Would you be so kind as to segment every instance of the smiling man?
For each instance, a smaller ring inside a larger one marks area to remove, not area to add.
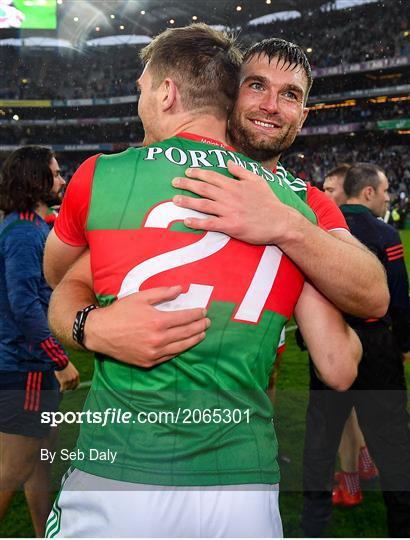
[[[245,57],[242,68],[240,89],[238,98],[229,122],[229,133],[232,140],[246,155],[250,155],[271,168],[276,168],[279,155],[290,147],[305,122],[308,112],[306,101],[312,82],[310,67],[303,53],[298,47],[283,40],[264,40],[249,50]]]
[[[312,81],[311,68],[304,52],[298,45],[273,37],[256,44],[246,52],[242,66],[239,93],[229,123],[229,134],[231,142],[239,151],[262,162],[265,167],[276,172],[315,211],[320,227],[315,226],[279,202],[276,197],[267,192],[265,184],[259,177],[237,166],[231,166],[229,171],[241,181],[232,182],[218,173],[199,169],[191,169],[186,173],[190,179],[178,179],[178,187],[192,191],[204,199],[180,197],[175,201],[178,205],[212,214],[208,219],[189,219],[184,222],[189,227],[222,232],[254,244],[266,243],[278,245],[302,270],[317,288],[341,310],[358,316],[375,317],[383,315],[387,309],[389,296],[383,269],[377,258],[350,234],[344,218],[336,206],[318,189],[289,174],[279,163],[280,154],[290,147],[305,122],[308,112],[306,104]],[[367,286],[368,282],[376,284],[370,295]]]

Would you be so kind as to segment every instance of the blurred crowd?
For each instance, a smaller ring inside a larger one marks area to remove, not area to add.
[[[384,170],[389,182],[389,192],[391,197],[389,206],[391,223],[400,228],[405,227],[406,218],[410,213],[410,149],[408,145],[389,143],[385,140],[369,136],[360,138],[354,134],[336,142],[328,143],[316,141],[313,145],[306,145],[306,138],[300,138],[290,152],[282,156],[282,164],[294,174],[322,188],[325,177],[330,170],[343,163],[366,162],[376,164]],[[400,217],[394,223],[392,218],[394,211]]]
[[[21,99],[69,99],[128,95],[135,92],[135,79],[141,68],[136,52],[136,46],[97,47],[88,46],[72,50],[62,49],[57,53],[52,49],[36,50],[0,47],[0,71],[2,75],[0,82],[0,98]],[[404,2],[387,1],[331,12],[313,11],[302,18],[242,28],[239,38],[245,46],[272,35],[296,42],[307,50],[312,67],[326,67],[346,63],[361,62],[377,58],[410,55],[410,40],[406,33],[408,22]]]
[[[385,1],[349,8],[345,10],[326,12],[318,10],[311,11],[309,16],[303,19],[299,18],[285,22],[279,21],[274,23],[257,26],[248,39],[255,41],[261,40],[261,34],[278,36],[290,41],[294,41],[306,49],[312,48],[309,58],[313,68],[334,66],[342,63],[346,64],[396,56],[406,56],[410,54],[410,40],[404,33],[408,28],[408,11],[406,11],[407,2]]]
[[[408,198],[410,194],[410,149],[408,145],[389,144],[379,139],[361,138],[355,135],[338,142],[326,143],[317,143],[313,146],[305,145],[306,139],[299,139],[296,145],[292,148],[292,152],[284,155],[282,159],[283,164],[299,177],[320,185],[323,181],[326,173],[340,163],[367,162],[375,163],[385,171],[389,181],[393,203],[400,198]]]
[[[68,50],[62,49],[56,54],[55,49],[21,51],[17,48],[7,47],[0,47],[0,72],[5,75],[0,81],[0,98],[19,99],[45,99],[56,100],[124,96],[136,93],[135,81],[138,74],[142,69],[135,46],[109,47],[108,52],[106,48],[94,48],[88,47],[81,50]]]
[[[357,101],[354,106],[314,109],[310,110],[305,126],[321,126],[331,124],[343,124],[361,122],[374,122],[382,120],[410,118],[410,97],[408,101],[377,103],[366,100]]]
[[[47,145],[58,144],[89,144],[112,143],[122,143],[134,145],[142,140],[143,136],[142,129],[139,123],[136,121],[122,124],[110,125],[111,124],[66,126],[50,124],[46,126],[23,126],[17,125],[7,128],[1,128],[2,137],[10,144],[22,145],[29,144],[43,144]]]
[[[143,137],[142,127],[136,116],[136,105],[131,103],[130,112],[134,112],[132,119],[116,123],[93,123],[88,119],[73,126],[52,123],[45,125],[26,124],[21,122],[13,122],[10,126],[1,126],[1,138],[9,144],[23,145],[28,144],[90,144],[113,143],[136,144],[142,141]],[[347,107],[312,109],[305,124],[306,127],[311,127],[331,125],[342,125],[352,123],[361,123],[364,127],[369,128],[368,122],[393,119],[397,120],[410,118],[410,97],[408,101],[379,103],[372,103],[367,100],[357,101],[356,105]],[[79,113],[79,118],[83,117]]]

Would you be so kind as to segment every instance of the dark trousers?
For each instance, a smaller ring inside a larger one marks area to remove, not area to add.
[[[401,355],[388,328],[382,323],[368,323],[355,328],[363,345],[363,357],[359,367],[359,374],[351,389],[346,392],[337,392],[330,389],[318,379],[311,364],[311,382],[306,427],[303,470],[304,501],[301,526],[306,536],[320,536],[331,518],[332,508],[331,496],[337,452],[345,422],[354,406],[370,453],[379,470],[381,487],[386,506],[389,532],[391,537],[410,537],[410,434],[407,407],[407,392]]]

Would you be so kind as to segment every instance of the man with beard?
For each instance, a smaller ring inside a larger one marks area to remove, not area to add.
[[[174,187],[191,191],[203,198],[178,197],[177,205],[211,214],[210,218],[184,220],[188,227],[221,232],[254,244],[264,243],[278,245],[302,270],[320,292],[326,296],[342,311],[364,317],[379,317],[386,312],[388,304],[388,291],[383,269],[376,257],[351,235],[340,211],[322,192],[301,180],[293,178],[279,163],[280,154],[289,148],[305,122],[308,112],[306,102],[312,83],[311,69],[303,50],[297,45],[278,38],[271,38],[255,44],[244,55],[239,92],[229,123],[230,142],[243,153],[262,162],[265,167],[282,177],[315,212],[320,227],[312,225],[295,212],[291,215],[275,197],[269,194],[261,178],[237,165],[230,165],[230,172],[241,181],[233,182],[218,173],[197,168],[187,170],[185,178],[174,180]],[[374,289],[368,291],[368,282],[374,283]]]
[[[0,330],[0,461],[0,519],[4,516],[14,492],[23,485],[37,536],[43,536],[46,517],[51,507],[50,494],[50,465],[39,461],[39,449],[52,446],[53,434],[48,426],[41,424],[41,410],[57,410],[60,398],[59,391],[75,388],[79,381],[77,369],[70,363],[64,350],[51,334],[47,322],[47,309],[51,292],[44,279],[42,268],[43,249],[49,228],[44,219],[49,206],[61,202],[60,191],[65,184],[54,155],[48,148],[32,146],[19,148],[9,156],[3,166],[0,177],[0,208],[7,214],[0,227],[0,308],[2,315]]]

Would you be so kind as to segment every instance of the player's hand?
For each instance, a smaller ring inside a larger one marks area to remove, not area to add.
[[[85,326],[84,337],[84,344],[88,349],[108,355],[123,362],[145,368],[150,368],[173,357],[194,346],[204,339],[206,331],[210,324],[210,320],[206,316],[206,310],[199,308],[174,311],[160,311],[155,308],[155,304],[172,300],[181,293],[181,286],[155,288],[129,295],[116,301],[109,306],[93,310],[88,316]]]
[[[59,371],[55,371],[55,375],[60,385],[60,392],[63,392],[67,390],[73,390],[79,385],[80,379],[79,372],[71,362],[68,362],[67,366],[63,369]]]
[[[232,237],[254,244],[279,244],[286,240],[289,232],[290,223],[299,213],[280,201],[263,178],[229,161],[228,166],[228,171],[240,181],[235,181],[217,172],[196,168],[188,169],[186,175],[190,178],[173,178],[172,185],[177,188],[190,191],[200,196],[200,199],[178,194],[173,198],[173,202],[178,206],[195,210],[210,215],[205,218],[185,218],[184,223],[187,227],[191,228],[222,232]]]

